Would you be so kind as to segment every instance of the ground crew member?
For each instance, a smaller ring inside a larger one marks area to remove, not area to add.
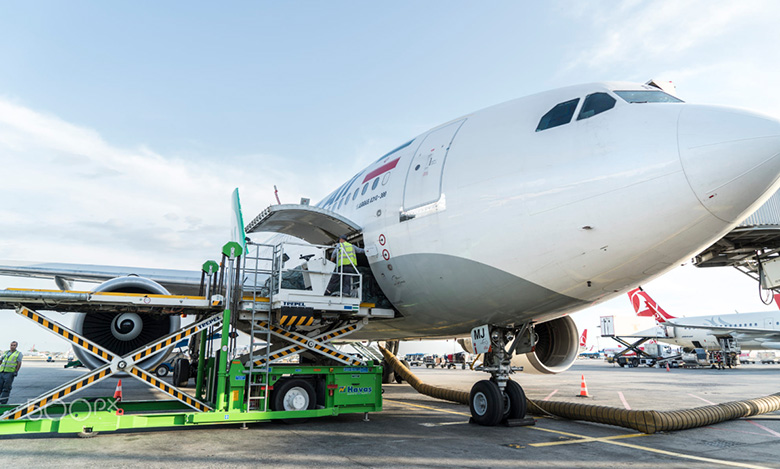
[[[10,345],[10,349],[0,357],[0,404],[7,404],[14,379],[17,376],[22,364],[22,353],[17,350],[18,343],[14,340]]]
[[[331,277],[328,285],[326,289],[326,295],[337,295],[340,281],[342,285],[342,292],[344,296],[350,296],[352,280],[355,279],[355,275],[344,275],[342,279],[340,274],[357,274],[355,267],[357,264],[357,253],[364,253],[364,249],[353,245],[346,241],[346,236],[340,236],[337,244],[331,255],[331,261],[336,262],[337,269]]]

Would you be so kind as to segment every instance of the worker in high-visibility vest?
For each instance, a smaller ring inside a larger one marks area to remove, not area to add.
[[[14,379],[17,376],[22,364],[22,353],[17,350],[18,344],[15,340],[10,345],[10,349],[0,356],[0,404],[7,404]]]
[[[341,282],[341,291],[344,296],[350,296],[352,282],[356,280],[356,276],[351,274],[357,274],[355,267],[357,264],[357,253],[364,253],[365,250],[346,241],[346,237],[342,235],[339,240],[331,255],[331,260],[336,263],[336,269],[330,279],[325,294],[334,296],[338,295],[339,285]]]

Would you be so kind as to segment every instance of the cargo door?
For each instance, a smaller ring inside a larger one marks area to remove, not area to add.
[[[437,202],[441,197],[442,177],[443,171],[448,151],[456,133],[466,120],[462,119],[444,126],[429,133],[420,144],[411,161],[407,174],[404,192],[403,205],[403,210],[406,211]]]

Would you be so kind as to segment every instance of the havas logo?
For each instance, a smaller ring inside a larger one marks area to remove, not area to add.
[[[301,302],[292,302],[284,301],[283,306],[301,307],[305,307],[306,306],[305,303]]]
[[[339,393],[354,394],[364,395],[365,394],[371,394],[374,388],[370,387],[366,387],[344,386],[339,387]]]

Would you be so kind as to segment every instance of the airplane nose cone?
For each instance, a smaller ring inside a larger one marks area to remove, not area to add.
[[[711,214],[729,223],[737,221],[755,210],[763,201],[763,197],[770,189],[774,192],[780,173],[780,122],[770,117],[735,109],[701,106],[686,106],[681,113],[678,122],[678,144],[681,162],[691,188],[699,200]]]

